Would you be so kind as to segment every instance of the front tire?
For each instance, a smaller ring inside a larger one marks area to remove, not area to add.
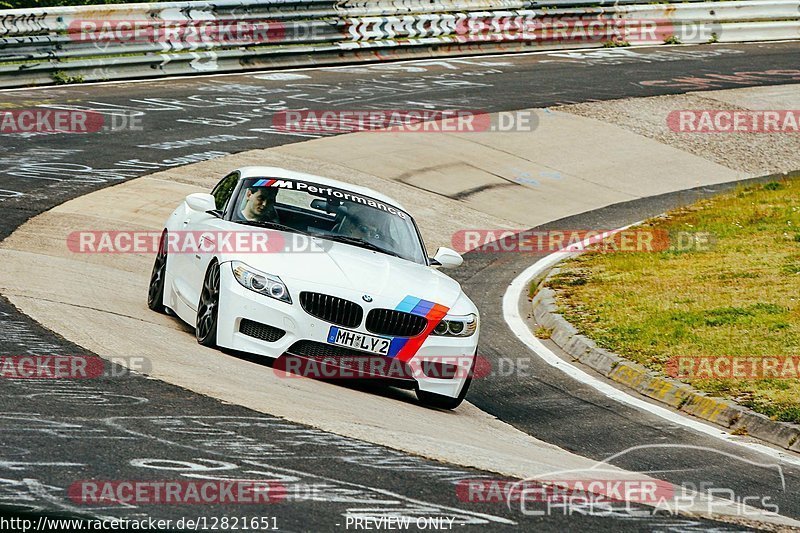
[[[168,250],[167,249],[167,230],[162,233],[157,255],[154,263],[148,290],[148,307],[152,310],[161,313],[165,313],[164,298],[164,293]]]
[[[200,298],[200,302],[198,308],[195,332],[198,343],[204,346],[211,347],[216,347],[220,285],[220,266],[215,260],[209,267],[205,276]]]
[[[419,401],[425,406],[435,408],[447,410],[452,410],[458,407],[462,403],[466,396],[472,381],[475,364],[475,359],[477,356],[476,354],[461,390],[457,397],[452,397],[424,391],[417,388],[415,392]]]

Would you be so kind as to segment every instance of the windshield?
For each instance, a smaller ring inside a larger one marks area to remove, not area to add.
[[[427,264],[424,248],[415,224],[410,215],[394,206],[367,196],[332,187],[304,181],[270,178],[248,178],[243,180],[237,197],[232,204],[231,221],[250,225],[261,225],[287,231],[295,231],[396,256],[421,264]]]

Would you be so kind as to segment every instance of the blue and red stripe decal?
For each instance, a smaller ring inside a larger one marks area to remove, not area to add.
[[[405,297],[395,309],[396,310],[424,317],[429,321],[423,333],[413,338],[396,338],[392,340],[390,347],[388,356],[406,362],[412,358],[418,351],[426,339],[446,315],[449,310],[448,307],[415,297],[410,295]]]
[[[275,179],[260,179],[251,186],[256,187],[269,187],[273,185],[277,180]]]

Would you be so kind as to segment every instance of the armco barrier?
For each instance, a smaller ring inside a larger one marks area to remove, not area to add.
[[[550,49],[602,46],[613,40],[635,44],[730,42],[800,39],[800,0],[738,0],[649,4],[628,1],[606,2],[571,0],[547,2],[512,0],[221,0],[214,2],[181,2],[104,5],[0,11],[0,87],[48,84],[57,81],[91,81],[215,72],[231,72],[279,66],[291,66]]]

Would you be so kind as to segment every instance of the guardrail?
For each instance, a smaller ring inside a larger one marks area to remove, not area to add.
[[[551,49],[580,48],[632,44],[733,42],[800,39],[800,0],[740,0],[649,4],[628,0],[613,2],[570,0],[543,2],[512,0],[245,0],[221,0],[213,2],[178,2],[107,5],[0,11],[0,87],[167,76],[214,72],[230,72],[286,66],[314,65]]]

